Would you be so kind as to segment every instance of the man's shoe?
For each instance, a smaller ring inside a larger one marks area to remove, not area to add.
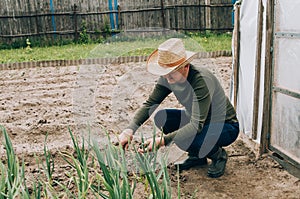
[[[200,166],[207,165],[207,158],[200,158],[192,156],[189,156],[183,163],[175,164],[176,168],[179,167],[179,171],[191,169],[190,168],[197,166]]]
[[[208,176],[213,178],[217,178],[223,175],[225,171],[226,164],[227,162],[228,156],[226,152],[223,148],[219,148],[218,151],[209,157],[212,161],[213,162],[209,165],[208,172]]]

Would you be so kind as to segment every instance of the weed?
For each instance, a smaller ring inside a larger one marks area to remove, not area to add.
[[[89,34],[87,32],[87,22],[85,21],[83,21],[81,25],[81,27],[79,35],[78,43],[81,44],[87,44],[91,42],[91,40]]]
[[[26,42],[26,46],[27,44],[26,49],[27,53],[28,52],[32,50],[31,45],[31,43],[29,39],[27,37]]]

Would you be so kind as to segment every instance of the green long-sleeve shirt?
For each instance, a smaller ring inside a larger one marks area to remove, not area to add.
[[[187,79],[184,83],[169,84],[165,78],[160,77],[152,92],[149,97],[143,105],[137,112],[128,127],[135,132],[150,116],[159,105],[169,94],[173,92],[179,102],[185,107],[186,115],[190,118],[190,122],[188,124],[177,130],[164,136],[165,143],[167,146],[173,139],[176,144],[181,142],[186,139],[192,139],[197,133],[201,133],[204,123],[213,122],[223,122],[228,121],[237,122],[235,110],[225,94],[223,89],[218,80],[210,71],[204,68],[200,68],[190,65],[190,67]]]

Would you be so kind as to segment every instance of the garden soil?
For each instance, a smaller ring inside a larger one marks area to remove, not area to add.
[[[52,152],[55,159],[55,178],[68,181],[68,179],[64,174],[69,169],[68,164],[59,159],[59,152],[71,149],[73,145],[69,131],[73,132],[77,136],[97,142],[101,149],[105,149],[108,142],[106,133],[114,137],[125,127],[151,91],[157,78],[147,73],[145,69],[145,63],[136,63],[132,62],[124,64],[90,65],[58,67],[31,68],[15,70],[0,70],[0,124],[4,126],[12,141],[14,148],[20,159],[24,158],[27,176],[34,175],[38,168],[35,156],[42,154],[44,145]],[[181,198],[300,198],[300,179],[291,175],[280,165],[266,154],[259,158],[244,136],[240,136],[236,142],[230,146],[226,147],[229,157],[225,173],[221,178],[213,179],[206,176],[207,167],[195,168],[180,173],[180,192]],[[210,69],[219,79],[227,94],[230,92],[231,71],[231,57],[220,57],[216,58],[209,58],[195,59],[193,63]],[[172,164],[183,159],[187,155],[172,144],[171,146],[162,148],[160,152],[169,151],[169,160],[170,166],[169,171],[172,182],[172,189],[173,197],[177,198],[178,189],[176,171],[172,169]],[[151,117],[138,131],[134,136],[135,144],[140,141],[141,136],[150,137],[153,132],[153,123]],[[158,109],[166,107],[180,107],[175,98],[171,94]],[[146,195],[143,188],[138,186],[135,194],[136,198],[142,198]],[[2,144],[0,148],[2,160],[5,160],[5,149]]]

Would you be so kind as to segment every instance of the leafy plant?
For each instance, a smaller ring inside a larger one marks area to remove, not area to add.
[[[50,151],[48,150],[46,145],[48,134],[48,132],[45,137],[44,149],[45,165],[43,163],[43,167],[46,172],[46,175],[49,183],[52,184],[53,177],[52,176],[54,172],[54,161]]]
[[[0,177],[1,181],[0,186],[0,198],[8,198],[12,199],[17,197],[20,193],[20,191],[22,180],[20,177],[21,176],[21,171],[19,167],[19,162],[17,156],[16,156],[10,139],[6,131],[2,126],[1,129],[4,135],[5,141],[4,145],[6,150],[6,156],[7,160],[6,162],[7,166],[6,168],[2,162],[1,161],[0,168]]]
[[[148,153],[145,148],[143,136],[142,139],[142,148],[145,153],[138,153],[136,148],[135,150],[136,154],[136,158],[139,163],[141,169],[147,180],[147,184],[149,184],[151,191],[150,198],[161,199],[171,199],[171,191],[170,178],[167,169],[167,164],[165,160],[167,159],[167,154],[161,157],[159,164],[160,165],[156,165],[158,164],[157,160],[157,156],[158,152],[156,147],[155,146],[156,132],[154,131],[152,136],[153,140],[153,147],[152,145],[153,151],[150,153]]]
[[[81,25],[81,27],[79,35],[79,41],[77,41],[81,44],[87,44],[91,42],[91,40],[89,34],[87,32],[87,22],[85,21],[83,21]]]
[[[2,126],[3,133],[5,140],[4,146],[5,146],[7,159],[5,163],[0,162],[0,199],[5,198],[29,198],[98,198],[113,199],[124,198],[132,199],[134,195],[137,183],[144,183],[146,194],[149,189],[148,198],[167,199],[171,198],[171,189],[170,180],[165,160],[166,156],[162,157],[158,164],[158,150],[156,149],[151,153],[140,154],[135,147],[125,153],[121,146],[115,146],[111,141],[107,131],[108,142],[105,151],[101,150],[95,140],[92,145],[90,144],[86,145],[83,138],[81,146],[78,141],[69,128],[69,132],[73,143],[74,153],[68,152],[60,152],[63,158],[73,169],[64,174],[70,177],[68,182],[60,182],[53,178],[54,170],[53,156],[51,154],[46,145],[48,134],[46,135],[43,155],[45,160],[42,164],[44,170],[46,174],[45,180],[41,180],[40,165],[38,157],[36,159],[38,166],[38,177],[31,182],[31,189],[28,188],[25,173],[25,164],[23,160],[20,168],[18,159],[14,152],[9,136]],[[128,170],[128,158],[133,159],[135,170]],[[54,184],[59,185],[60,191],[54,188]],[[155,139],[155,132],[152,137]],[[74,187],[70,186],[73,183]]]
[[[27,44],[26,49],[27,53],[28,52],[32,50],[31,45],[31,43],[29,39],[27,37],[26,42],[26,46]]]
[[[62,154],[63,159],[71,166],[75,169],[77,176],[72,176],[74,175],[70,174],[71,179],[73,180],[76,186],[77,190],[77,198],[86,198],[88,194],[91,187],[91,183],[93,180],[89,178],[89,174],[90,168],[89,170],[88,163],[89,152],[90,151],[86,150],[84,139],[82,142],[82,146],[80,147],[79,148],[79,143],[77,139],[73,134],[71,130],[69,128],[69,131],[73,144],[76,155],[76,157],[70,153],[66,153]],[[65,189],[67,188],[63,186],[64,190]]]
[[[111,143],[109,138],[109,142],[106,149],[105,153],[100,151],[98,144],[94,140],[93,148],[103,175],[98,175],[99,178],[104,185],[105,189],[108,193],[108,195],[103,192],[99,192],[99,195],[103,198],[107,199],[122,198],[126,198],[130,199],[133,198],[133,194],[135,189],[136,183],[134,179],[131,183],[129,178],[127,172],[126,160],[124,151],[121,146],[115,146]]]
[[[106,38],[111,35],[112,32],[108,17],[106,15],[104,18],[103,24],[101,28],[101,32],[102,32],[104,38]]]

